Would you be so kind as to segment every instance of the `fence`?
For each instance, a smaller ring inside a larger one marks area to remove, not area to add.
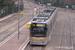
[[[1,18],[8,15],[13,13],[17,13],[18,11],[18,6],[11,6],[13,7],[4,8],[0,10],[0,18]],[[23,8],[23,5],[20,5],[20,9],[22,12]]]

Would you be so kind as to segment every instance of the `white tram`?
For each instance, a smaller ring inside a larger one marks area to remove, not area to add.
[[[50,40],[51,36],[51,32],[53,28],[56,21],[57,15],[57,9],[55,8],[49,8],[51,9],[46,9],[41,13],[39,14],[41,15],[36,16],[31,23],[30,30],[30,44],[35,45],[46,45]]]

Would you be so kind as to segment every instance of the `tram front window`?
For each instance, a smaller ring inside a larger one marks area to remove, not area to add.
[[[35,37],[46,37],[47,27],[46,29],[46,24],[31,24],[30,32],[30,36]]]
[[[33,37],[46,37],[46,30],[43,29],[45,28],[32,28],[34,29],[30,31],[30,35]]]

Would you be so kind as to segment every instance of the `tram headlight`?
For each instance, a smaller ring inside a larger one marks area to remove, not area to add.
[[[47,39],[47,37],[44,38]]]
[[[47,38],[48,37],[45,37],[45,41]]]
[[[32,38],[31,35],[30,38]]]

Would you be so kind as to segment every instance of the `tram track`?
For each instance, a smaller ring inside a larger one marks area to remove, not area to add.
[[[67,14],[65,14],[69,17],[70,21],[70,32],[71,30],[70,35],[71,45],[72,49],[70,50],[73,50],[73,39],[72,28],[72,21],[71,17]]]
[[[16,18],[18,17],[14,17],[18,15],[16,13],[15,15],[11,17],[6,20],[0,22],[1,23],[0,28],[6,25],[14,20],[18,19]],[[10,20],[10,18],[11,18],[11,19]]]
[[[58,48],[58,50],[61,50],[62,40],[64,31],[65,25],[65,21],[64,19],[63,27],[61,33],[61,35],[54,35],[56,36],[60,36],[60,40]]]
[[[71,22],[71,40],[72,48],[73,46],[73,40],[72,29],[72,20],[70,18]],[[72,49],[73,50],[73,48]]]
[[[68,37],[70,37],[70,46],[65,47],[65,49],[69,49],[73,50],[73,41],[72,28],[72,22],[71,18],[67,13],[65,17],[67,17],[68,19],[69,24],[70,22],[70,28],[69,26],[70,30],[69,33],[70,31],[70,35],[67,35],[67,31],[66,28],[67,29],[66,25],[67,27],[66,22],[68,21],[64,20],[64,27],[62,32],[66,33],[65,34],[65,35],[62,34],[61,38],[60,43],[59,47],[60,46],[59,50],[62,50],[62,44],[63,40],[62,42],[63,39],[62,38],[65,37],[65,44],[67,42],[66,39]],[[63,48],[64,50],[64,45]],[[67,18],[65,18],[65,19],[66,19]],[[64,28],[65,28],[66,29],[64,29]]]
[[[0,33],[3,32],[10,27],[11,28],[12,26],[15,25],[15,23],[17,23],[18,22],[18,20],[16,20],[18,18],[16,17],[16,19],[13,16],[14,20],[9,21],[9,19],[5,25],[5,26],[2,24],[1,28],[0,28],[2,31],[0,31]],[[28,17],[28,15],[25,16],[24,17],[20,16],[20,21],[25,20]],[[9,24],[10,26],[8,26]],[[11,21],[13,21],[11,22]],[[6,28],[4,29],[4,28]],[[12,23],[12,24],[11,24]]]
[[[24,50],[45,50],[46,45],[31,45],[29,42],[28,44]]]
[[[64,27],[65,23],[63,25],[63,29],[62,29],[60,41],[59,46],[61,47],[62,40],[63,36]],[[61,48],[58,49],[61,50]]]
[[[0,34],[0,42],[1,42],[9,36],[16,30],[17,30],[18,26],[17,28],[18,24],[19,23],[17,23],[13,25],[1,33]],[[28,17],[28,19],[26,19],[27,17],[23,18],[20,20],[20,27],[26,23],[31,19],[32,19],[32,17]],[[29,16],[29,15],[28,14],[28,16]]]
[[[18,20],[16,23],[5,30],[0,33],[0,36],[2,34],[14,26],[18,24]],[[20,22],[21,24],[22,22],[22,21],[26,20],[27,17],[25,17],[21,19]],[[29,18],[29,17],[28,16],[28,18]]]
[[[48,49],[53,49],[56,50],[57,49],[57,50],[66,50],[67,49],[68,50],[69,49],[70,50],[70,49],[73,50],[73,48],[70,47],[73,47],[73,40],[72,40],[72,24],[71,23],[73,23],[70,21],[71,20],[70,17],[68,17],[67,15],[61,14],[62,15],[62,17],[64,17],[64,18],[61,18],[61,19],[64,19],[65,18],[66,20],[63,20],[63,22],[62,23],[64,23],[62,27],[63,29],[60,30],[60,29],[57,29],[56,27],[59,27],[60,28],[59,26],[61,25],[58,26],[55,26],[55,31],[53,31],[53,33],[52,33],[52,39],[51,42],[48,44],[48,45],[46,49],[48,50]],[[57,42],[57,44],[55,42],[52,42],[54,37],[56,37],[57,40],[53,40]],[[57,37],[60,37],[60,40],[59,41],[57,41],[59,38],[57,38]],[[67,41],[65,42],[65,40]],[[61,34],[61,33],[63,33]],[[58,43],[59,42],[59,44]],[[51,44],[49,45],[49,44]],[[50,46],[48,47],[48,46]],[[49,48],[47,49],[47,48]],[[66,18],[65,17],[66,17]],[[58,22],[57,22],[58,23]],[[71,24],[71,25],[70,24]],[[69,26],[68,26],[69,25]],[[62,31],[61,31],[62,30]],[[55,32],[56,32],[56,33]],[[71,32],[71,33],[70,32]],[[54,33],[55,33],[55,34]],[[59,33],[60,33],[60,34]],[[51,43],[52,43],[52,44]],[[53,43],[54,43],[54,44]],[[72,45],[72,46],[71,45]]]

